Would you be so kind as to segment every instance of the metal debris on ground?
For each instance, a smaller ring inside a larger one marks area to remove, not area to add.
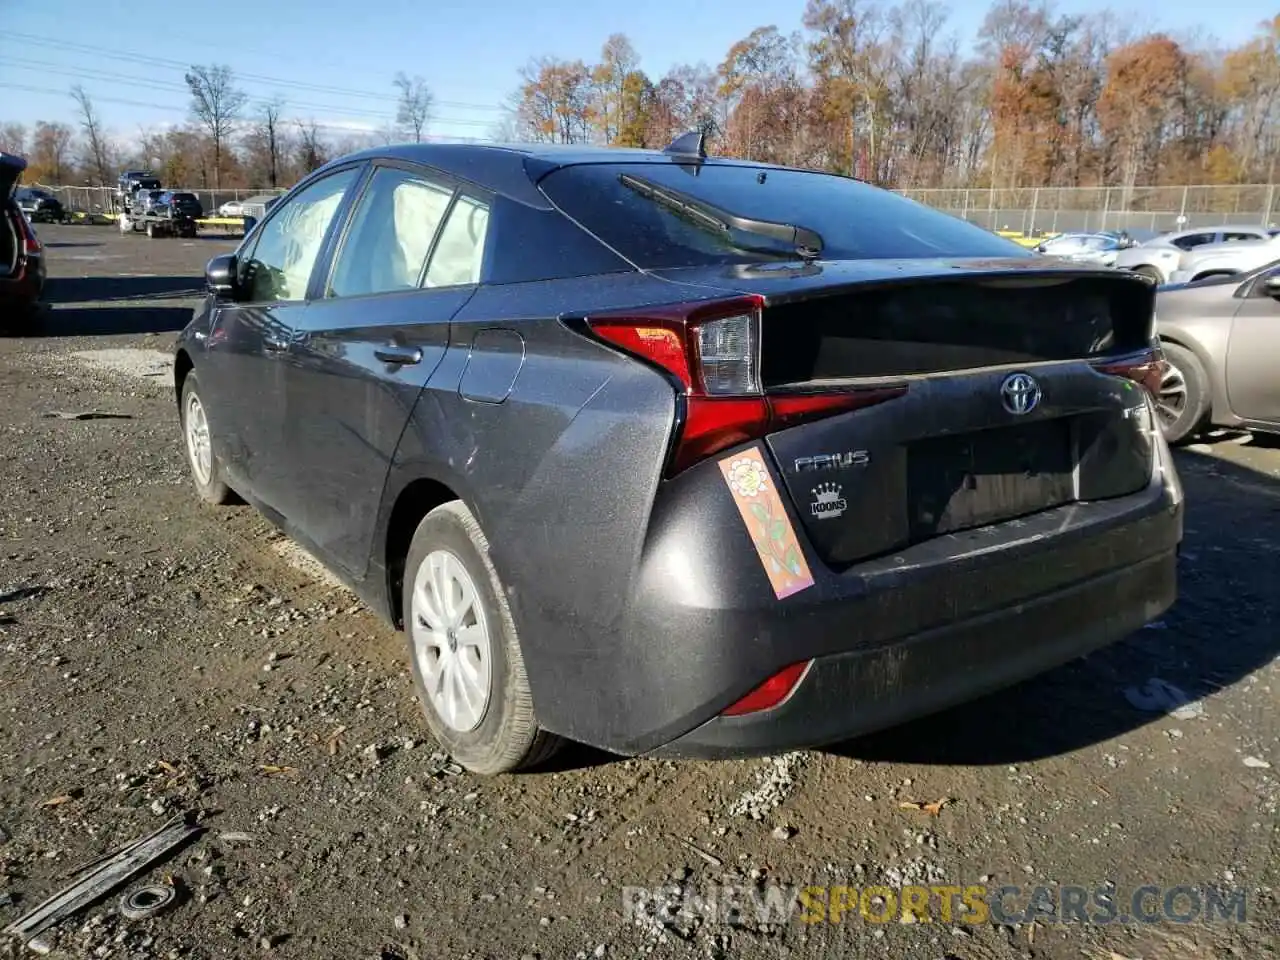
[[[10,586],[0,590],[0,604],[40,596],[50,588],[40,585],[26,585],[24,586]]]
[[[156,884],[139,888],[122,896],[119,903],[120,913],[128,920],[142,920],[156,915],[176,903],[178,892],[175,886]]]
[[[110,893],[127,882],[140,872],[202,832],[203,828],[192,823],[193,815],[189,812],[174,817],[157,831],[123,847],[64,889],[42,903],[25,916],[4,928],[3,933],[27,941]]]
[[[47,419],[58,419],[72,421],[80,421],[104,419],[133,419],[132,415],[97,411],[66,412],[52,411],[41,415]]]
[[[931,802],[915,801],[903,801],[898,804],[901,809],[908,809],[922,811],[930,814],[934,816],[938,816],[942,808],[951,804],[952,802],[950,798],[943,797],[936,801]]]
[[[690,841],[673,834],[669,835],[687,849],[697,855],[710,865],[714,867],[719,868],[723,866],[723,861],[719,858],[708,852],[702,849]]]
[[[1167,713],[1180,720],[1191,720],[1203,715],[1203,706],[1200,701],[1194,700],[1179,688],[1160,678],[1152,678],[1142,687],[1133,686],[1125,689],[1124,694],[1131,707],[1148,712],[1160,712]]]

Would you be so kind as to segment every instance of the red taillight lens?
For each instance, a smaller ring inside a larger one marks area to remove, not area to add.
[[[802,661],[788,666],[772,676],[748,694],[723,711],[722,716],[737,716],[769,710],[784,702],[798,685],[811,661]]]
[[[1158,395],[1166,369],[1166,363],[1162,353],[1157,347],[1116,361],[1103,362],[1095,364],[1095,368],[1101,372],[1131,380],[1147,389],[1153,396]]]
[[[666,370],[679,382],[685,400],[684,423],[668,471],[671,476],[719,451],[760,438],[779,429],[877,403],[905,394],[907,387],[766,393],[760,383],[760,334],[763,299],[754,295],[704,303],[671,305],[645,309],[643,315],[625,314],[597,315],[588,319],[589,328],[599,337]]]
[[[17,217],[24,244],[25,253],[29,255],[34,254],[39,254],[42,250],[42,245],[35,233],[32,226],[25,216],[19,213]]]

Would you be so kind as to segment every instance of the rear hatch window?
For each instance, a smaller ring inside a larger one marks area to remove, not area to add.
[[[540,188],[559,209],[642,269],[675,268],[774,260],[787,256],[787,245],[735,229],[728,237],[691,217],[678,213],[627,184],[636,180],[681,193],[741,217],[800,226],[821,236],[823,259],[889,259],[1035,256],[1018,245],[967,222],[858,181],[829,174],[712,162],[699,165],[661,162],[580,164],[555,170],[540,181]]]

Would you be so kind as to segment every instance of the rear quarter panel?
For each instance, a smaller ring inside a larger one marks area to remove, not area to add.
[[[619,646],[628,642],[618,629],[634,596],[641,554],[675,419],[676,395],[665,375],[568,329],[557,317],[611,308],[703,298],[712,294],[635,273],[485,287],[454,317],[449,349],[419,399],[395,457],[385,495],[380,538],[399,493],[420,477],[441,481],[467,502],[484,531],[520,635],[533,698],[540,722],[554,732],[590,743],[627,682]]]
[[[1204,289],[1191,296],[1189,290],[1179,297],[1158,295],[1156,303],[1157,333],[1161,340],[1177,344],[1192,352],[1199,359],[1209,378],[1211,399],[1211,419],[1219,425],[1233,425],[1240,421],[1233,412],[1226,392],[1225,365],[1234,311],[1240,301],[1228,298],[1210,296],[1212,290]]]

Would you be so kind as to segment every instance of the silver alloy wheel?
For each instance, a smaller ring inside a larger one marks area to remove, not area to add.
[[[192,467],[198,481],[203,486],[209,484],[212,476],[212,451],[210,435],[207,419],[201,402],[197,394],[192,393],[187,400],[185,419],[185,433],[188,452]]]
[[[1157,411],[1166,428],[1176,422],[1185,412],[1188,399],[1188,389],[1185,377],[1176,366],[1166,363],[1166,368],[1156,400]]]
[[[468,732],[479,726],[485,715],[491,695],[492,678],[490,633],[485,613],[479,599],[476,584],[461,561],[448,550],[436,550],[427,555],[416,571],[411,599],[411,634],[414,653],[423,683],[437,716],[450,728],[458,732]]]

